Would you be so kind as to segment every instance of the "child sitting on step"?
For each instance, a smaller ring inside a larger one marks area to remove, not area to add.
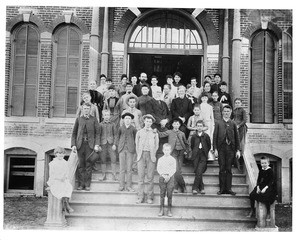
[[[64,148],[60,147],[56,147],[54,151],[55,158],[49,163],[49,179],[47,183],[53,196],[57,198],[58,199],[62,199],[63,207],[63,211],[70,213],[75,211],[70,207],[69,203],[69,200],[71,196],[73,189],[69,179],[69,173],[68,164],[64,157],[66,153]]]
[[[259,202],[265,203],[267,205],[268,215],[270,212],[270,205],[275,201],[277,193],[276,190],[273,170],[270,168],[269,163],[269,159],[263,156],[260,160],[261,165],[261,169],[259,172],[257,181],[257,185],[254,189],[250,194],[250,200],[251,210],[248,216],[249,217],[253,217],[255,213],[255,200]]]
[[[168,208],[167,215],[172,218],[171,206],[172,208],[172,195],[174,188],[174,175],[176,171],[176,160],[175,158],[171,156],[171,145],[167,143],[166,142],[163,146],[163,151],[164,155],[158,159],[157,167],[157,171],[159,174],[160,199],[160,210],[158,216],[163,216],[164,214],[164,201],[166,193],[167,191],[168,204]]]

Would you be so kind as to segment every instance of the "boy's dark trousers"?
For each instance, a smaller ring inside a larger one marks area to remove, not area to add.
[[[125,187],[125,172],[127,172],[127,180],[126,178],[127,183],[127,187],[131,187],[132,183],[132,166],[134,155],[134,153],[129,152],[126,146],[121,152],[119,152],[120,171],[120,179],[119,177],[120,183],[120,187],[123,188]]]
[[[81,146],[80,147],[77,152],[78,154],[79,161],[78,168],[78,176],[79,186],[86,187],[90,187],[91,180],[92,174],[92,168],[94,164],[93,160],[92,158],[88,158],[91,154],[93,151],[93,149],[91,149],[88,143],[88,141],[83,141]]]
[[[113,174],[116,174],[116,151],[113,151],[112,148],[113,144],[105,143],[107,144],[101,145],[102,150],[100,152],[100,156],[102,167],[102,171],[105,175],[106,169],[107,155],[111,156],[110,157],[112,170]]]
[[[184,157],[184,150],[178,150],[174,149],[171,154],[176,160],[176,171],[174,175],[175,180],[174,178],[175,185],[174,187],[177,191],[179,187],[180,188],[183,190],[185,190],[186,187],[185,182],[182,175],[182,171],[181,170]]]
[[[171,207],[172,205],[172,195],[174,188],[174,174],[169,180],[168,182],[165,182],[165,180],[161,175],[159,178],[160,196],[160,203],[161,209],[164,205],[164,199],[167,192],[168,202],[168,207]]]
[[[200,190],[198,191],[204,190],[203,175],[203,174],[206,170],[207,166],[207,158],[205,155],[204,151],[201,149],[196,156],[196,157],[193,162],[194,166],[194,170],[195,176],[194,182],[192,188],[192,190]]]

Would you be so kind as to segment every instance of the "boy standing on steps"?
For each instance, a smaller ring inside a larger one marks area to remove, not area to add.
[[[180,118],[174,118],[172,121],[172,125],[173,129],[162,132],[158,132],[159,138],[169,137],[168,138],[168,142],[171,146],[172,151],[171,155],[176,159],[177,165],[175,176],[175,187],[174,192],[177,193],[179,188],[182,190],[182,193],[186,192],[186,187],[185,182],[183,178],[181,170],[184,158],[184,156],[187,151],[189,147],[189,145],[186,139],[185,134],[181,131],[179,129],[182,124],[182,122]]]
[[[160,158],[158,160],[157,167],[157,171],[159,174],[160,199],[160,211],[158,215],[159,216],[163,216],[164,214],[164,200],[166,192],[167,192],[168,202],[168,210],[167,215],[172,218],[171,206],[172,208],[172,193],[174,189],[174,175],[176,171],[176,159],[170,155],[171,153],[171,145],[167,143],[166,142],[163,146],[163,151],[164,155]]]
[[[100,152],[101,164],[103,176],[98,180],[102,181],[106,180],[106,169],[107,155],[109,154],[111,162],[111,166],[113,175],[113,181],[117,181],[116,174],[116,127],[114,123],[110,121],[110,117],[111,115],[109,110],[103,110],[103,120],[100,124],[100,146],[99,148]]]
[[[135,144],[136,128],[131,124],[134,117],[132,114],[127,112],[122,115],[122,119],[124,123],[119,129],[118,131],[117,138],[119,157],[120,167],[120,175],[119,180],[120,182],[119,191],[123,191],[125,188],[125,170],[127,173],[127,179],[126,177],[127,185],[126,190],[132,192],[134,192],[134,190],[131,185],[132,185],[132,166],[135,153]]]
[[[199,191],[201,194],[205,194],[204,187],[203,178],[203,174],[206,170],[207,166],[208,153],[211,148],[211,142],[210,138],[208,134],[204,132],[204,124],[202,120],[200,120],[196,122],[196,124],[197,132],[192,136],[191,141],[192,156],[191,159],[193,160],[195,177],[194,182],[192,189],[192,193],[196,195]]]
[[[147,198],[147,204],[153,204],[154,190],[153,192],[154,185],[153,181],[154,177],[154,173],[156,162],[156,152],[159,145],[159,141],[158,134],[153,132],[151,126],[155,119],[151,114],[147,114],[143,116],[144,122],[144,128],[140,129],[137,133],[135,138],[137,158],[138,176],[138,199],[136,203],[139,204],[144,201],[144,192]],[[145,191],[144,190],[146,183],[147,185]],[[148,176],[145,181],[145,175]]]

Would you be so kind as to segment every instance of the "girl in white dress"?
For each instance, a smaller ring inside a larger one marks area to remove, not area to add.
[[[62,199],[63,207],[63,211],[67,211],[69,213],[75,211],[70,207],[69,202],[69,200],[71,196],[73,189],[69,179],[69,167],[68,162],[64,159],[65,153],[66,155],[65,149],[61,147],[57,147],[54,151],[55,156],[56,156],[49,164],[49,179],[47,183],[53,196],[54,196],[58,199]]]
[[[209,127],[208,128],[205,132],[208,134],[211,140],[211,144],[213,147],[213,140],[214,124],[214,120],[213,109],[211,105],[207,103],[208,101],[208,96],[206,93],[202,93],[201,99],[202,103],[200,105],[200,114],[203,118],[205,126]],[[209,155],[208,160],[214,160],[214,156],[212,154],[212,148],[211,151],[210,150]]]

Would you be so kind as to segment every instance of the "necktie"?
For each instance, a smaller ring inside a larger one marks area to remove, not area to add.
[[[202,143],[201,142],[202,138],[202,134],[199,134],[200,140],[199,149],[202,149]]]

